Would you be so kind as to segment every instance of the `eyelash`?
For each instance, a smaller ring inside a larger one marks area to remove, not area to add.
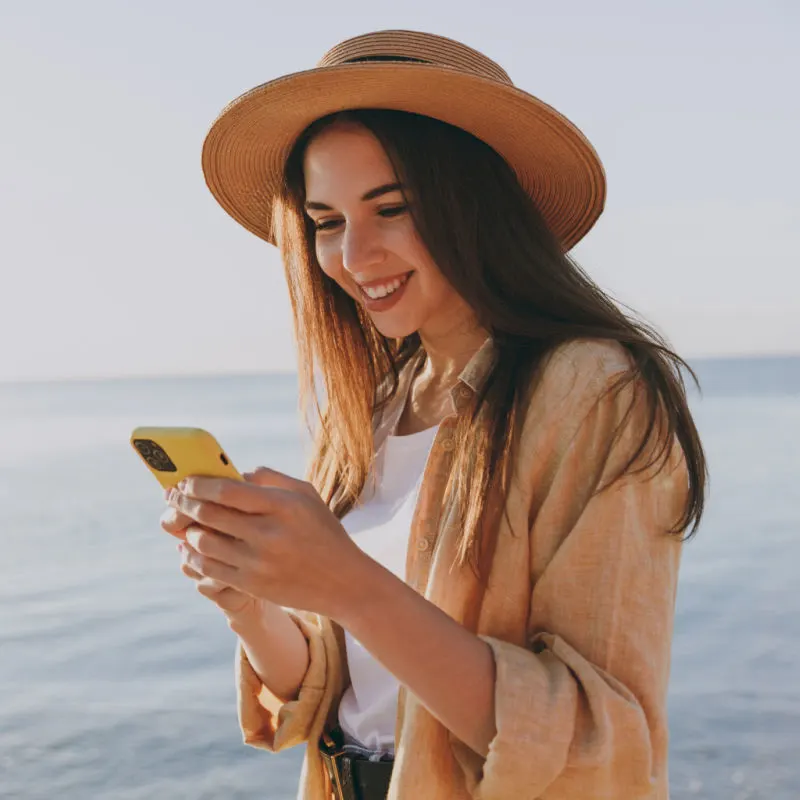
[[[404,205],[381,209],[378,213],[385,217],[394,217],[407,210],[407,205]],[[315,223],[315,231],[322,231],[331,229],[333,225],[337,225],[341,220],[332,220],[327,222]]]

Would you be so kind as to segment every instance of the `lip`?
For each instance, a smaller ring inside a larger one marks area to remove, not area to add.
[[[408,276],[403,284],[392,294],[381,298],[376,299],[370,298],[359,286],[359,292],[361,300],[368,311],[372,311],[379,312],[388,310],[398,303],[404,294],[407,286],[413,277],[414,273],[413,271],[409,273],[404,273]]]

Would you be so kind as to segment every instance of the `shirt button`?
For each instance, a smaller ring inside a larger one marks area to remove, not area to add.
[[[465,398],[469,398],[473,392],[469,387],[461,386],[458,393],[460,397]]]
[[[451,451],[454,449],[455,445],[454,439],[452,437],[448,437],[441,440],[440,446],[446,451]]]
[[[427,537],[422,537],[417,542],[417,548],[420,552],[424,552],[428,551],[431,547],[431,540]]]

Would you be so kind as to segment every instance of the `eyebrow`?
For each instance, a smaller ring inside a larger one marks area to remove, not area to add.
[[[361,198],[362,203],[368,201],[385,194],[396,191],[401,191],[406,187],[401,183],[395,182],[376,187],[366,192]],[[305,210],[334,210],[328,205],[320,202],[308,201],[304,205]]]

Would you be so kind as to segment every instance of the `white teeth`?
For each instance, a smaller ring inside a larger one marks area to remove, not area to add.
[[[392,282],[383,286],[371,287],[362,287],[362,291],[372,299],[378,299],[393,293],[395,291],[405,282],[408,276],[396,279]]]

